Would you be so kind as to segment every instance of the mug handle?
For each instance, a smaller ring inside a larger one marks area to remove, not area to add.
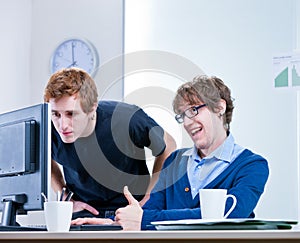
[[[228,211],[223,218],[226,219],[234,209],[236,207],[237,201],[236,197],[234,195],[230,194],[229,194],[227,195],[226,196],[226,201],[228,198],[232,198],[233,200],[232,206],[231,207]]]

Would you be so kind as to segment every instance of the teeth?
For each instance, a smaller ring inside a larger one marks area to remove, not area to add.
[[[200,132],[201,128],[198,128],[191,131],[192,136],[193,135],[195,135],[199,130]]]

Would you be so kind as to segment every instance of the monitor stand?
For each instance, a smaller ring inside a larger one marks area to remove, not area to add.
[[[11,195],[3,196],[1,201],[4,204],[2,212],[2,218],[0,226],[0,231],[27,231],[38,230],[42,230],[44,229],[39,229],[20,226],[18,222],[16,220],[17,210],[22,209],[24,204],[27,200],[27,196],[24,194],[19,194],[17,195]]]
[[[20,225],[16,222],[16,218],[17,210],[22,207],[27,200],[27,196],[24,194],[19,194],[17,195],[11,195],[3,196],[2,198],[2,202],[4,205],[2,213],[2,218],[1,225],[4,226],[18,226]]]

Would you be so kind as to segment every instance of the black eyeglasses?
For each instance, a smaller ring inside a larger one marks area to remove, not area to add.
[[[203,107],[207,106],[207,104],[203,104],[198,106],[193,106],[184,111],[183,113],[179,114],[176,115],[175,118],[178,123],[182,123],[184,122],[184,118],[185,116],[189,118],[192,118],[196,116],[197,114],[198,116],[198,110],[202,108]]]

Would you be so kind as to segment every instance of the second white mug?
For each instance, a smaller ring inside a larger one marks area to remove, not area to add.
[[[202,219],[223,219],[227,218],[234,209],[236,205],[237,201],[236,197],[234,195],[228,194],[226,189],[200,189],[199,191],[200,203],[200,207],[201,211]],[[226,214],[227,215],[224,215],[226,202],[228,198],[232,198],[233,202],[231,207]]]

